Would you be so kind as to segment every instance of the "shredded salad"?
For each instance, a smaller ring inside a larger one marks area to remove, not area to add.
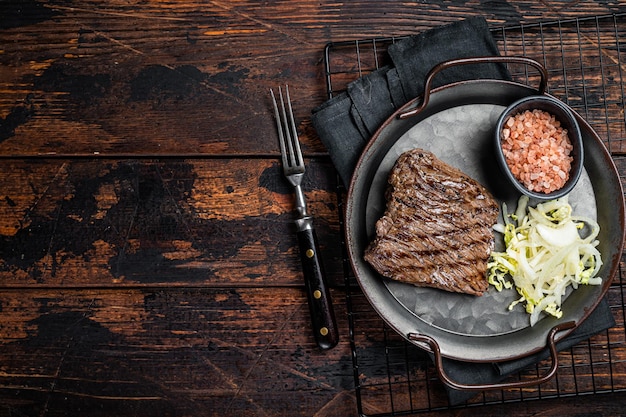
[[[532,207],[528,206],[528,197],[522,196],[514,213],[508,213],[505,203],[502,208],[504,224],[494,224],[494,230],[503,234],[505,246],[504,252],[492,252],[488,266],[488,280],[498,291],[515,287],[521,297],[509,305],[509,311],[522,302],[530,316],[530,326],[536,324],[542,311],[558,318],[562,317],[561,304],[568,287],[575,289],[580,285],[601,285],[602,278],[596,276],[602,264],[600,252],[596,248],[598,244],[596,238],[599,232],[599,225],[592,219],[573,216],[567,196]],[[583,238],[580,232],[586,225],[589,233]]]

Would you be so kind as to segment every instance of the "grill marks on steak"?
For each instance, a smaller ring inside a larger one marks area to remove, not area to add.
[[[418,148],[401,155],[390,173],[385,197],[387,201],[386,211],[376,224],[376,236],[365,251],[365,260],[383,276],[399,281],[421,286],[433,287],[453,292],[482,295],[488,286],[486,275],[487,263],[495,242],[492,227],[498,217],[498,204],[484,187],[457,169],[441,161],[432,153]]]

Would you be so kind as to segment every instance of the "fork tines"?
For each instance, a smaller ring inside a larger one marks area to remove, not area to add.
[[[299,173],[303,173],[305,169],[298,138],[296,126],[293,115],[293,111],[289,94],[288,86],[286,84],[285,89],[286,100],[283,97],[282,87],[279,87],[280,112],[276,98],[272,89],[270,91],[272,98],[277,126],[283,166],[286,175],[290,175]],[[285,107],[285,100],[287,104]]]

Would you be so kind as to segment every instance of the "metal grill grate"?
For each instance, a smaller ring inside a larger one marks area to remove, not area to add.
[[[548,92],[567,103],[585,118],[603,140],[617,164],[624,163],[623,157],[626,152],[626,125],[624,100],[626,68],[626,14],[618,14],[529,24],[493,29],[492,33],[503,55],[524,55],[543,63],[549,72]],[[371,307],[355,283],[348,260],[344,260],[344,270],[357,405],[360,415],[375,416],[409,415],[450,408],[445,389],[437,377],[430,358],[424,351],[407,342],[385,324]],[[615,327],[560,353],[558,374],[552,381],[534,388],[483,392],[465,403],[465,407],[612,392],[626,391],[626,306],[625,302],[626,278],[622,265],[606,296],[617,323]],[[389,37],[328,44],[326,50],[326,76],[328,96],[332,97],[345,90],[349,82],[389,63],[386,48],[400,38]],[[538,82],[538,75],[525,67],[508,66],[514,80],[531,85]],[[522,378],[545,373],[551,363],[546,360],[512,378]]]

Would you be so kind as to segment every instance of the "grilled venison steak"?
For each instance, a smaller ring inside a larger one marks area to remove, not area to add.
[[[498,204],[484,187],[457,169],[443,162],[431,153],[420,149],[414,149],[401,155],[390,173],[385,197],[387,201],[386,211],[376,224],[376,236],[365,251],[365,259],[377,271],[385,277],[419,286],[433,287],[453,292],[482,295],[488,286],[486,275],[487,262],[494,245],[492,227],[498,217]]]

